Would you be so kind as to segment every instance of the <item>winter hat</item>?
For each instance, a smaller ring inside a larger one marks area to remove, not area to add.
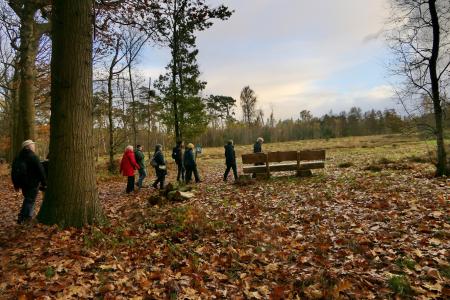
[[[36,143],[31,140],[27,140],[22,143],[22,148],[24,148],[30,145],[34,144]]]

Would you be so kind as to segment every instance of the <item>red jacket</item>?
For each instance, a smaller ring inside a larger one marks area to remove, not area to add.
[[[134,176],[134,170],[138,170],[140,166],[136,163],[135,156],[134,152],[131,150],[126,150],[124,154],[123,155],[120,166],[120,173],[124,176]]]

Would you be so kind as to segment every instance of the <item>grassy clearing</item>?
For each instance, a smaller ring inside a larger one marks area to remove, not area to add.
[[[70,229],[64,230],[38,225],[27,227],[16,226],[13,221],[20,204],[9,189],[0,200],[0,269],[0,298],[13,298],[20,292],[37,297],[73,299],[86,298],[109,299],[115,298],[196,299],[346,299],[443,298],[450,283],[448,257],[450,242],[450,180],[433,178],[434,167],[426,158],[433,144],[399,136],[382,136],[267,144],[263,146],[265,151],[327,148],[326,169],[313,171],[313,177],[299,178],[288,172],[278,173],[268,180],[258,180],[247,186],[222,183],[224,167],[223,148],[206,148],[198,160],[202,183],[194,186],[195,197],[186,202],[149,205],[147,200],[156,193],[151,189],[144,189],[134,195],[123,195],[126,179],[107,174],[105,162],[98,166],[102,178],[99,182],[100,198],[109,221],[106,225],[78,230]],[[236,146],[238,156],[251,151],[252,145]],[[167,156],[170,163],[168,180],[173,182],[176,174],[171,159]],[[9,179],[6,175],[0,178],[6,184]],[[369,170],[370,165],[376,167],[377,171]]]

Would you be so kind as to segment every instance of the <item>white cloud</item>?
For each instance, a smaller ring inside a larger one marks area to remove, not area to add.
[[[254,89],[259,99],[259,105],[268,113],[272,105],[279,118],[295,116],[303,109],[308,109],[318,115],[330,110],[337,111],[356,105],[366,108],[373,106],[380,109],[395,106],[391,99],[392,93],[383,80],[372,81],[375,76],[352,76],[353,69],[358,66],[366,74],[370,75],[374,72],[380,72],[380,68],[374,68],[374,62],[385,59],[384,46],[379,37],[388,13],[388,0],[322,0],[318,1],[298,0],[215,0],[210,3],[223,3],[236,11],[229,21],[218,22],[210,29],[200,34],[198,39],[200,68],[203,77],[208,83],[206,93],[229,95],[238,99],[242,87],[249,85]],[[329,82],[340,78],[346,78],[345,89],[337,87],[339,82],[331,86]],[[158,68],[163,72],[162,68],[167,62],[149,69],[149,74],[156,74]],[[166,57],[158,53],[157,58]]]

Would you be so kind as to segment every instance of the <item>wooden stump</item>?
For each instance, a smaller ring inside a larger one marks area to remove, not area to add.
[[[161,196],[157,195],[153,195],[149,197],[148,204],[152,206],[153,206],[161,204],[161,203],[163,200],[163,198]]]
[[[167,199],[173,201],[182,201],[187,200],[195,196],[194,195],[194,194],[190,192],[172,191],[168,193]]]

